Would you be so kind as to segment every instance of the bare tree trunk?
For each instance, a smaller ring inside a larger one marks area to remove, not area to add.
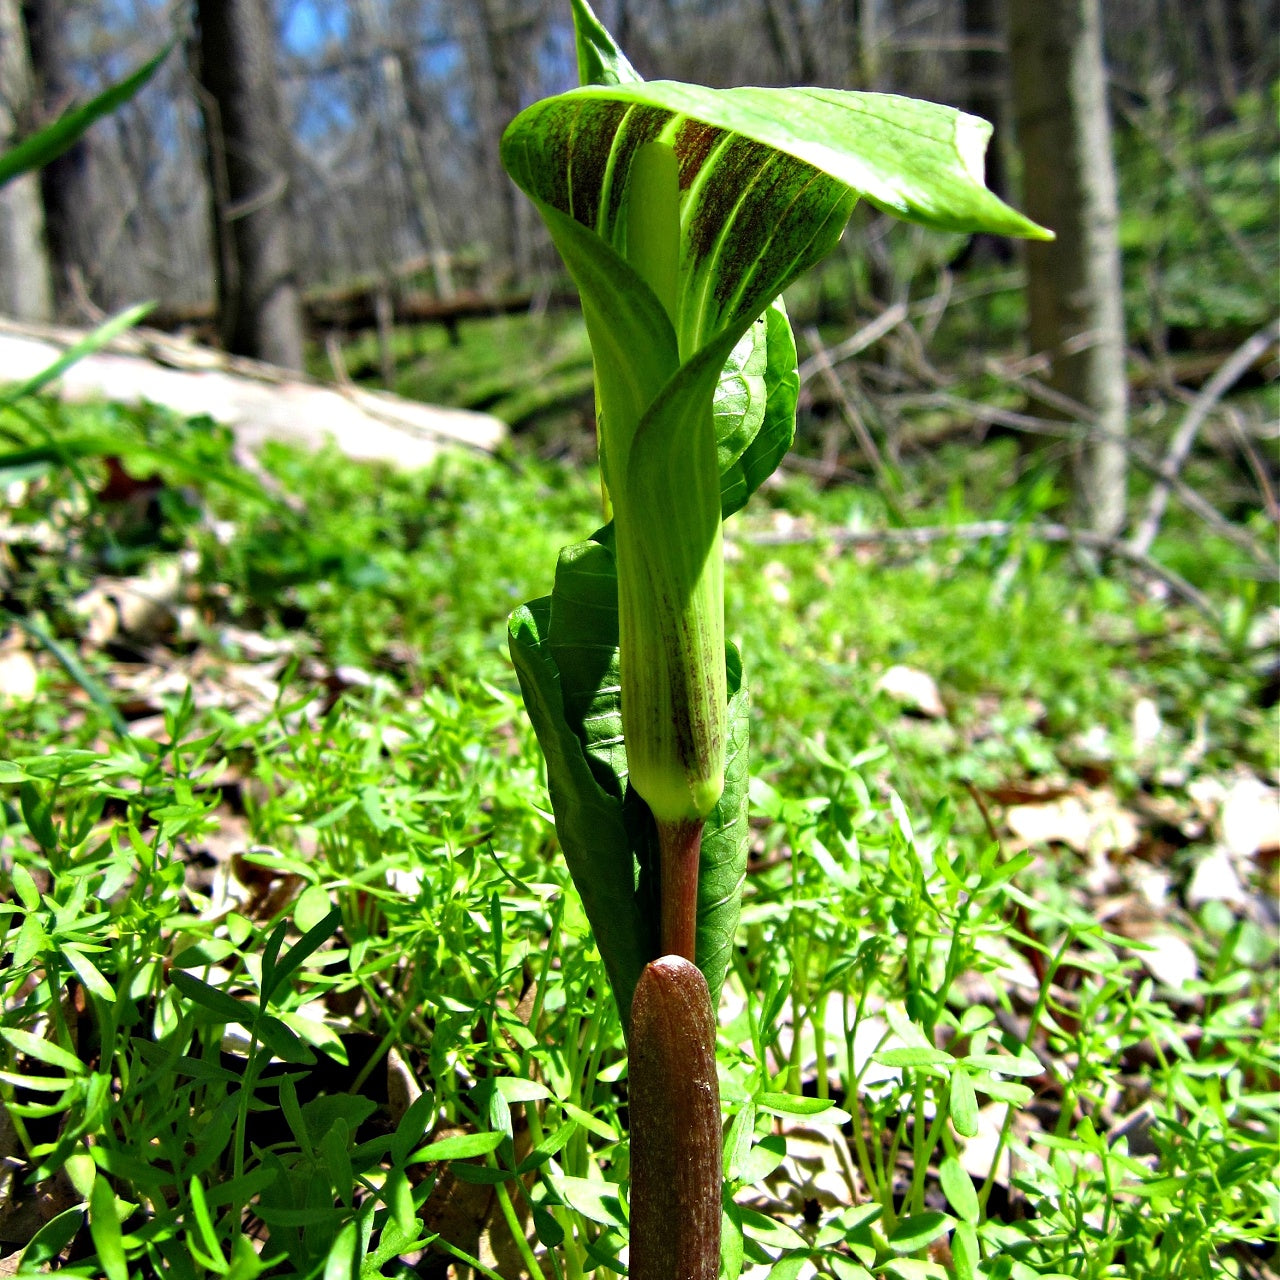
[[[521,108],[521,87],[514,53],[522,30],[527,25],[515,6],[499,0],[476,0],[474,11],[488,63],[491,100],[488,109],[490,117],[488,130],[490,151],[496,157],[501,133]],[[506,258],[519,280],[527,278],[531,266],[530,235],[526,202],[511,182],[500,178]]]
[[[41,170],[40,179],[55,303],[58,315],[67,320],[82,318],[84,294],[93,298],[99,243],[95,221],[96,200],[91,146],[82,138]],[[23,0],[23,10],[30,44],[36,95],[42,124],[49,123],[71,106],[80,94],[74,74],[68,33],[72,19],[72,5],[66,0]]]
[[[993,192],[1006,199],[1010,196],[1005,155],[1008,98],[1003,35],[999,0],[963,0],[962,15],[965,40],[962,106],[992,124],[994,132],[986,154],[986,184]],[[957,270],[984,260],[1010,263],[1016,250],[1009,238],[980,233],[973,236],[951,265]]]
[[[53,297],[44,233],[44,217],[37,174],[27,172],[0,188],[0,312],[21,320],[48,320],[52,317]],[[33,84],[30,58],[18,0],[0,0],[0,151],[5,150],[27,132],[32,115]]]
[[[1013,100],[1016,131],[1024,169],[1024,204],[1029,216],[1057,231],[1056,243],[1028,245],[1029,337],[1033,350],[1046,353],[1052,363],[1050,383],[1090,412],[1099,431],[1078,444],[1074,464],[1074,503],[1078,519],[1090,530],[1108,537],[1118,534],[1126,519],[1126,453],[1122,438],[1126,430],[1127,410],[1121,267],[1117,235],[1117,194],[1102,54],[1099,0],[1009,0]]]
[[[302,310],[294,269],[286,194],[288,185],[281,102],[277,86],[272,18],[265,0],[196,0],[199,35],[199,68],[217,252],[218,301],[223,341],[229,351],[262,359],[286,368],[301,369],[303,348]]]

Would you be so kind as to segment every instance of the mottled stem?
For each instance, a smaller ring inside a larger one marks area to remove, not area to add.
[[[661,951],[664,956],[679,956],[696,963],[697,900],[701,844],[705,820],[657,821],[660,855],[659,879],[660,899],[660,933]]]
[[[629,1048],[629,1094],[631,1169],[629,1274],[632,1280],[717,1280],[720,1256],[722,1164],[720,1108],[715,1056],[715,1024],[707,985],[699,968],[681,956],[667,955],[645,966],[632,1003]]]

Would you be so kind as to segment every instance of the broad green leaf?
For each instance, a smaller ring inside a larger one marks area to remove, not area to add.
[[[596,939],[625,1026],[634,989],[642,969],[654,952],[652,925],[638,911],[632,846],[619,799],[599,786],[578,733],[566,717],[561,675],[547,642],[551,624],[552,600],[549,596],[517,609],[509,621],[509,644],[525,704],[547,763],[548,783],[560,844]]]
[[[81,106],[70,109],[49,125],[0,156],[0,188],[21,173],[44,166],[67,149],[98,119],[109,114],[130,99],[152,76],[169,54],[168,46],[146,62],[130,75]]]
[[[596,541],[567,548],[560,557],[553,596],[526,606],[512,615],[509,634],[513,659],[536,732],[548,764],[548,779],[561,845],[599,946],[624,1022],[641,968],[657,954],[655,914],[651,909],[657,844],[652,819],[628,785],[627,755],[621,736],[616,567],[605,530]],[[729,742],[725,789],[704,830],[698,907],[697,960],[715,1000],[723,984],[737,922],[747,853],[747,696],[737,655],[731,650],[727,661]]]
[[[502,160],[513,179],[543,208],[552,207],[592,230],[621,257],[627,256],[627,205],[631,163],[643,144],[659,139],[674,148],[679,165],[681,243],[680,294],[676,328],[683,360],[726,327],[749,324],[775,296],[834,246],[858,197],[898,216],[944,230],[1044,237],[1046,233],[1002,202],[983,185],[982,157],[991,129],[988,123],[950,108],[891,95],[812,89],[747,88],[719,90],[667,81],[585,86],[531,105],[511,123],[502,141]]]
[[[592,541],[566,547],[560,554],[552,597],[548,645],[560,677],[565,717],[577,733],[596,781],[607,793],[620,801],[625,793],[627,769],[619,702],[617,575],[612,554],[605,545]]]
[[[796,346],[782,298],[776,298],[735,348],[722,373],[716,394],[715,413],[722,514],[725,519],[734,514],[775,470],[794,441],[799,384]],[[749,340],[752,354],[743,361],[742,380],[746,392],[756,398],[742,412],[746,428],[731,417],[730,398],[736,403],[739,384],[734,357]],[[725,448],[725,437],[732,431],[735,448]],[[741,449],[736,449],[737,440],[749,436]],[[756,376],[762,355],[764,368]]]

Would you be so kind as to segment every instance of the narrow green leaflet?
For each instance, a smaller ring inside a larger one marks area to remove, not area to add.
[[[95,122],[127,101],[148,81],[168,55],[168,46],[130,75],[91,100],[66,112],[51,124],[0,156],[0,187],[21,173],[44,166],[69,147]]]

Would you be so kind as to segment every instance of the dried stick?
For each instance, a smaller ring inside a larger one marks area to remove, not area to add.
[[[1170,484],[1166,476],[1177,476],[1186,460],[1202,425],[1223,396],[1270,346],[1280,340],[1280,319],[1254,334],[1237,348],[1205,385],[1193,402],[1169,445],[1160,476],[1149,497],[1145,513],[1129,543],[1132,550],[1139,554],[1146,554],[1158,533],[1168,501]]]
[[[908,306],[904,303],[898,303],[888,308],[880,315],[865,325],[850,337],[801,363],[798,370],[801,386],[812,379],[816,373],[823,372],[824,358],[826,364],[834,365],[852,357],[884,337],[908,317]],[[806,338],[811,332],[816,334],[816,330],[806,330]]]
[[[1074,422],[1038,417],[987,405],[942,392],[897,396],[894,402],[903,407],[947,408],[966,413],[983,424],[992,424],[1031,434],[1067,438],[1081,435],[1116,441],[1126,449],[1135,463],[1159,482],[1166,484],[1188,509],[1224,539],[1233,543],[1270,572],[1276,572],[1275,556],[1246,529],[1232,522],[1165,464],[1157,460],[1137,440],[1091,425],[1088,421]]]
[[[804,329],[804,335],[814,353],[812,358],[875,473],[883,495],[891,506],[895,505],[893,494],[892,479],[878,447],[847,390],[839,378],[816,328],[811,327]],[[906,314],[904,306],[902,316]]]
[[[1219,613],[1208,597],[1175,572],[1120,540],[1058,523],[1027,523],[993,520],[950,526],[925,526],[877,529],[826,529],[821,531],[781,532],[766,531],[749,534],[745,540],[755,545],[772,546],[798,544],[822,540],[841,546],[895,545],[921,547],[952,540],[975,541],[1021,534],[1044,542],[1068,544],[1118,557],[1128,562],[1148,576],[1161,582],[1216,625],[1220,622]]]

